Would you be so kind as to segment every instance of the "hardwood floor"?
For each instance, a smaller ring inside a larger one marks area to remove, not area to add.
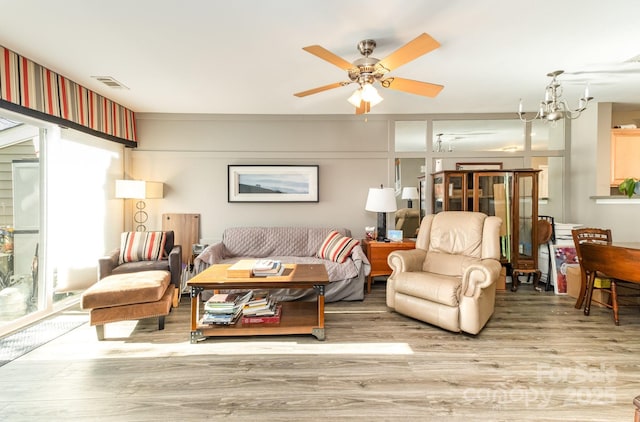
[[[384,304],[384,282],[376,282],[364,301],[327,304],[325,342],[310,336],[211,338],[197,344],[189,344],[188,297],[167,317],[165,331],[157,331],[157,319],[108,324],[105,329],[106,341],[97,341],[94,328],[85,325],[0,368],[0,420],[109,421],[263,420],[267,421],[332,420],[475,420],[620,421],[633,419],[633,398],[640,394],[640,307],[621,307],[619,328],[614,325],[610,310],[595,307],[588,318],[572,307],[575,299],[532,291],[531,285],[522,285],[516,294],[509,291],[497,294],[496,312],[485,329],[477,337],[447,332],[389,311]]]

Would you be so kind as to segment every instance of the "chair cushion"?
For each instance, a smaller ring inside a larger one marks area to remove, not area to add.
[[[321,245],[317,253],[317,257],[340,263],[344,263],[351,253],[354,248],[359,244],[358,240],[342,235],[336,231],[332,231],[327,236]]]
[[[90,309],[159,301],[162,298],[170,282],[170,273],[167,271],[144,271],[140,272],[112,275],[108,276],[99,281],[84,292],[81,299],[81,305],[83,309]]]
[[[119,265],[113,269],[110,275],[117,274],[122,274],[135,272],[148,271],[170,271],[169,259],[160,259],[162,260],[146,261],[139,261],[124,263]]]
[[[483,235],[484,221],[487,216],[485,214],[474,212],[448,212],[436,214],[433,218],[430,235],[429,250],[445,253],[463,255],[481,258]]]
[[[121,234],[121,241],[119,259],[120,264],[128,262],[154,260],[162,259],[166,240],[166,232],[156,231],[151,232],[125,232]]]
[[[459,306],[459,299],[461,287],[461,278],[424,272],[404,272],[396,275],[395,284],[395,288],[396,292],[410,296],[445,305],[455,307]]]

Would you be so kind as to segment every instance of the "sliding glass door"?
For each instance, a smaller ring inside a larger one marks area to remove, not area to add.
[[[41,225],[42,217],[41,185],[42,173],[41,169],[40,142],[45,132],[34,126],[3,118],[0,122],[0,334],[5,327],[13,327],[15,322],[43,310],[44,303],[38,295],[43,291],[42,280],[39,273],[39,253],[42,235]]]
[[[1,113],[0,122],[0,337],[48,315],[77,303],[82,292],[96,281],[98,258],[117,246],[123,226],[123,202],[114,197],[115,180],[123,178],[123,163],[124,149],[122,145],[73,130]]]

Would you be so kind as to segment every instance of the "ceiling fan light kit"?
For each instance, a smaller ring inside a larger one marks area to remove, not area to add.
[[[303,47],[304,50],[347,71],[349,81],[339,82],[300,92],[293,94],[298,97],[303,97],[321,92],[355,83],[360,87],[347,99],[356,109],[356,114],[363,114],[369,112],[371,108],[384,100],[373,85],[378,82],[381,87],[434,98],[442,90],[443,86],[434,84],[395,77],[384,78],[387,73],[439,47],[439,43],[428,34],[424,33],[398,49],[382,60],[370,56],[376,47],[376,41],[369,39],[358,42],[358,49],[362,57],[351,63],[318,45]]]
[[[553,122],[563,118],[572,119],[577,119],[586,108],[593,97],[589,96],[589,88],[587,84],[583,96],[579,99],[577,109],[571,109],[563,95],[563,90],[561,84],[557,81],[557,77],[565,72],[561,69],[547,74],[551,79],[550,83],[545,88],[545,97],[540,103],[539,109],[534,117],[530,119],[526,119],[523,107],[522,100],[520,100],[518,112],[519,119],[527,123],[539,119]]]

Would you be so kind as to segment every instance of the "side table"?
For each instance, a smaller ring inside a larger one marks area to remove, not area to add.
[[[416,244],[415,240],[405,239],[401,242],[380,242],[375,240],[363,239],[362,243],[365,253],[371,265],[371,271],[367,279],[367,293],[370,293],[373,277],[385,275],[391,275],[392,271],[387,262],[387,257],[392,251],[401,250],[414,249]]]

